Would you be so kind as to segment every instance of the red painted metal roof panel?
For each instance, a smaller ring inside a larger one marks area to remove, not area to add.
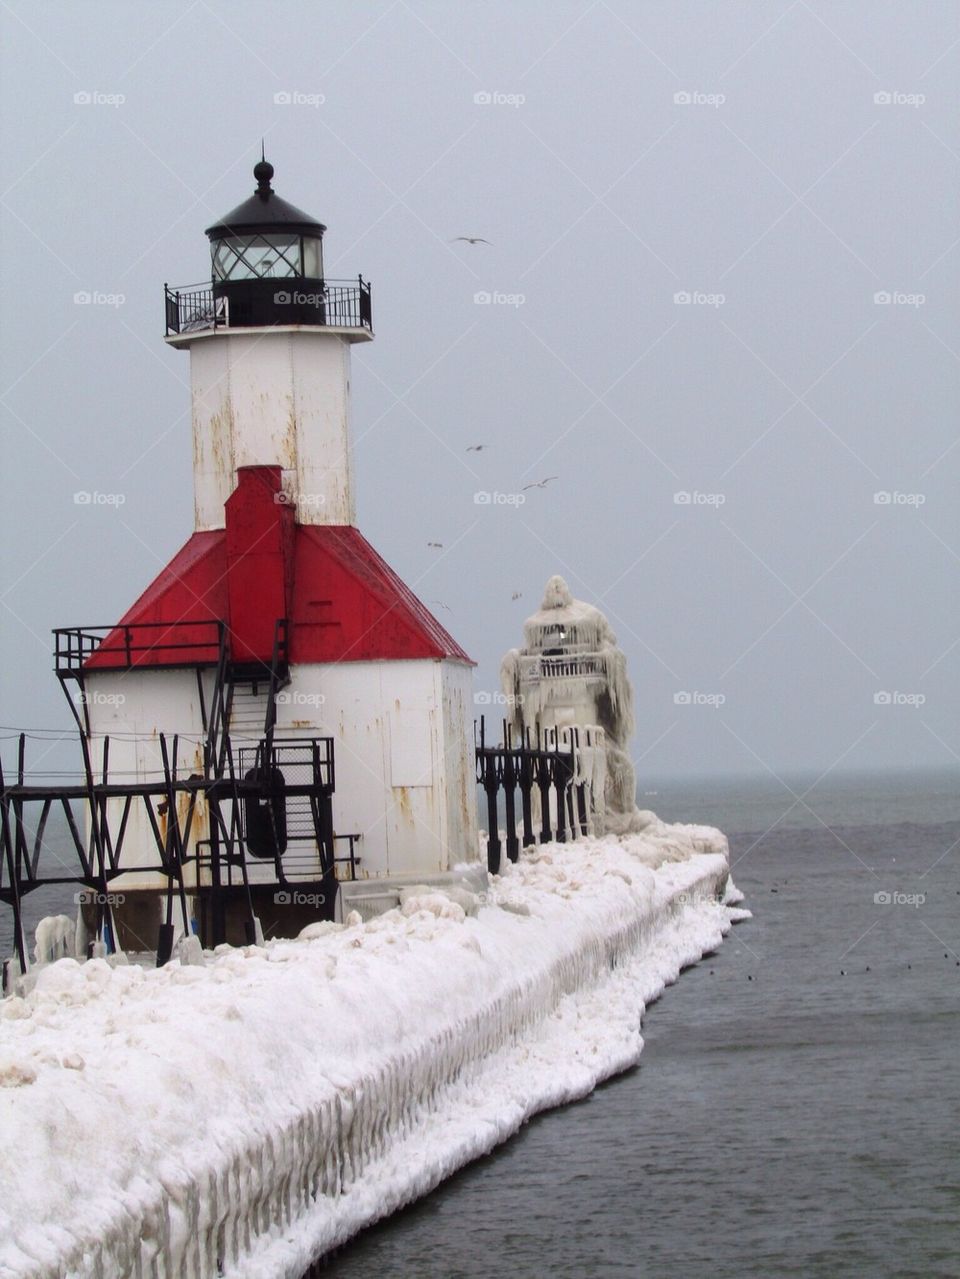
[[[296,525],[293,546],[293,581],[289,625],[289,657],[292,664],[417,659],[450,659],[472,664],[471,659],[355,527]],[[195,533],[135,603],[84,666],[88,671],[125,665],[124,629],[150,624],[175,624],[223,621],[229,628],[228,565],[225,529]],[[217,660],[207,641],[210,631],[178,625],[178,630],[144,629],[140,637],[156,635],[160,642],[175,640],[184,647],[139,650],[132,664],[139,666],[187,665]]]
[[[297,529],[291,644],[292,660],[303,662],[358,661],[432,657],[471,662],[470,658],[356,528],[350,526],[300,525]]]
[[[126,665],[145,666],[188,665],[216,661],[218,645],[212,621],[225,619],[227,608],[225,536],[222,530],[195,533],[148,587],[83,665],[86,670],[108,669]],[[132,641],[133,655],[128,652],[128,636]]]

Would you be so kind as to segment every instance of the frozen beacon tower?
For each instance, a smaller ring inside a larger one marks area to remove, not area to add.
[[[636,774],[626,749],[634,729],[633,690],[626,673],[626,659],[604,614],[593,605],[574,599],[563,577],[553,576],[548,580],[540,609],[524,623],[524,647],[509,650],[501,664],[501,682],[511,710],[512,732],[568,745],[573,737],[590,797],[592,826],[621,834],[632,828],[636,811]]]

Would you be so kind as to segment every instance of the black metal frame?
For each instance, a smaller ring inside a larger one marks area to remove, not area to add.
[[[534,742],[528,730],[514,746],[511,727],[505,719],[502,723],[501,745],[487,746],[485,718],[481,716],[478,736],[475,722],[476,780],[485,791],[488,822],[487,862],[489,873],[499,873],[503,848],[499,833],[498,799],[502,792],[505,806],[506,852],[509,860],[517,862],[521,845],[525,848],[539,842],[566,842],[569,833],[572,838],[589,833],[585,784],[576,782],[576,745],[572,737],[569,750],[562,749],[557,729],[538,734]],[[541,830],[535,835],[532,818],[532,798],[534,787],[540,792]],[[522,837],[517,836],[516,794],[520,794]],[[556,799],[556,828],[551,827],[550,804],[551,789]]]
[[[95,654],[112,658],[109,666],[97,669],[129,669],[135,666],[191,667],[217,664],[224,641],[224,624],[216,618],[192,621],[123,624],[103,626],[57,628],[53,629],[55,670],[59,678],[80,676],[87,661]],[[119,641],[111,644],[104,642],[115,635]],[[197,651],[205,652],[205,656],[197,658]],[[170,634],[180,637],[168,641]],[[188,658],[184,656],[188,652],[194,655]],[[192,637],[184,639],[188,631]]]
[[[246,280],[219,280],[175,287],[164,284],[165,322],[166,337],[212,329],[280,324],[301,324],[372,331],[372,300],[370,283],[359,276],[354,280],[317,280],[291,276],[287,277],[262,277]],[[277,303],[275,297],[288,294],[288,302]],[[296,300],[300,295],[311,300],[300,303]]]
[[[226,939],[226,901],[240,893],[246,900],[248,941],[255,939],[252,887],[316,889],[332,918],[338,878],[355,877],[358,861],[354,845],[360,835],[335,836],[331,803],[335,785],[334,745],[331,737],[276,737],[276,695],[288,681],[287,619],[277,619],[271,663],[251,668],[230,663],[225,625],[214,618],[203,622],[140,624],[134,626],[61,628],[55,631],[55,668],[79,730],[84,782],[74,785],[31,785],[25,769],[26,734],[20,734],[15,781],[7,781],[0,761],[0,900],[12,908],[18,961],[24,972],[27,964],[22,925],[22,897],[44,885],[72,883],[95,892],[96,934],[112,950],[116,937],[109,896],[110,884],[120,876],[160,873],[167,879],[165,913],[157,941],[157,964],[165,962],[172,952],[174,903],[179,902],[184,932],[189,932],[184,868],[196,863],[196,894],[209,924],[201,940],[215,946]],[[71,698],[68,687],[75,684],[83,695],[89,657],[102,651],[111,655],[110,663],[93,671],[195,667],[203,733],[203,772],[187,772],[181,761],[179,736],[158,736],[162,775],[155,780],[120,780],[110,775],[110,737],[105,735],[96,767],[92,754],[88,700]],[[264,806],[273,814],[278,801],[298,801],[305,821],[293,835],[301,856],[288,856],[275,832],[272,883],[252,885],[248,869],[265,861],[248,857],[244,813],[249,803]],[[235,749],[228,735],[234,690],[239,683],[265,681],[270,686],[262,735],[256,746]],[[75,874],[41,875],[39,864],[50,814],[58,806],[63,809],[77,862]],[[121,856],[132,810],[143,804],[158,855],[152,864],[123,867]],[[197,839],[194,823],[201,800],[209,811],[209,834]],[[208,705],[203,676],[214,668],[213,692]],[[349,840],[349,854],[336,856],[336,838]],[[82,834],[74,804],[84,811],[87,838]],[[111,802],[120,801],[120,820],[111,819]],[[104,648],[104,641],[116,633],[118,640]],[[313,849],[305,860],[302,852],[308,843]]]

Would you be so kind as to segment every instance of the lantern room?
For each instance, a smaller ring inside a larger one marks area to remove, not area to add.
[[[360,276],[355,281],[329,281],[324,275],[323,238],[326,226],[276,194],[271,185],[275,168],[262,157],[252,170],[257,184],[252,195],[205,230],[210,243],[211,271],[209,283],[166,289],[167,337],[209,328],[258,328],[272,326],[319,326],[355,330],[364,338],[372,328],[370,289]]]
[[[210,241],[213,297],[226,299],[232,326],[259,326],[280,323],[323,323],[324,296],[322,242],[325,226],[275,194],[271,185],[274,167],[263,158],[253,169],[257,187],[253,195],[205,231]]]

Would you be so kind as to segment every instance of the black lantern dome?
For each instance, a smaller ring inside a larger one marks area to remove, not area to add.
[[[168,337],[209,328],[257,327],[278,325],[315,326],[359,331],[351,340],[364,340],[373,335],[369,284],[359,277],[354,281],[329,281],[324,276],[323,238],[326,227],[310,215],[279,197],[272,188],[273,167],[262,155],[252,171],[258,185],[252,195],[206,230],[211,252],[211,283],[203,288],[191,286],[176,290],[165,286]]]
[[[322,242],[325,225],[281,198],[272,189],[273,166],[262,157],[253,170],[258,185],[254,194],[205,231],[210,241],[214,297],[228,298],[230,325],[324,324],[323,305],[324,284]]]

